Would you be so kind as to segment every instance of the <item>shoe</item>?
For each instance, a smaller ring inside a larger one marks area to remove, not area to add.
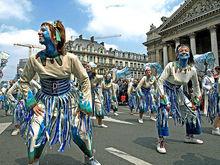
[[[27,164],[30,165],[39,165],[39,160],[36,161],[31,164]]]
[[[85,163],[83,164],[88,165],[102,165],[95,159],[93,158],[95,157],[87,158],[89,157],[85,157]]]
[[[216,128],[212,130],[212,134],[215,135],[219,135],[220,137],[220,129],[218,128]]]
[[[203,141],[199,139],[193,138],[195,137],[186,137],[184,141],[186,143],[200,144],[203,144]]]
[[[138,119],[138,123],[143,124],[143,119]]]
[[[164,154],[166,153],[166,148],[165,150],[164,143],[166,142],[162,141],[157,144],[157,148],[156,148],[159,153]]]
[[[11,134],[11,136],[15,136],[19,134],[20,133],[20,129],[18,128],[17,128],[13,130]]]
[[[98,125],[98,127],[103,128],[107,128],[108,126],[104,124],[100,124],[102,125]]]
[[[96,116],[91,116],[90,119],[96,119]]]
[[[115,112],[114,111],[114,116],[118,116],[119,114]]]
[[[156,121],[158,120],[154,117],[152,116],[151,115],[150,120],[155,121]]]

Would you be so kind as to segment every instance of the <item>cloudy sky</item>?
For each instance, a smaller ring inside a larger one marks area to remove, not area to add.
[[[108,38],[96,41],[100,42],[105,42],[107,48],[112,47],[119,50],[147,54],[146,49],[142,43],[146,41],[146,33],[149,29],[152,23],[158,27],[161,23],[160,17],[165,16],[169,17],[180,5],[185,0],[61,0],[0,0],[0,51],[8,52],[10,56],[8,64],[3,71],[4,76],[3,79],[10,79],[14,77],[19,58],[24,58],[28,57],[28,48],[13,46],[14,43],[29,44],[39,45],[37,32],[41,23],[45,21],[53,21],[58,19],[62,21],[66,28],[67,32],[67,39],[71,39],[71,35],[75,37],[82,33],[84,38],[109,36],[121,34],[122,37]],[[31,52],[35,54],[38,50],[36,49]]]

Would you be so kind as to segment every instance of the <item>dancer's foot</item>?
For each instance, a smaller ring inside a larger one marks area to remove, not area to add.
[[[197,139],[193,137],[186,136],[186,138],[184,140],[185,143],[189,143],[198,144],[203,144],[203,141],[199,139]]]
[[[164,154],[166,153],[165,145],[165,141],[164,140],[160,140],[157,145],[157,148],[156,148],[159,153]]]
[[[88,165],[101,165],[94,157],[94,156],[90,158],[86,157],[85,158],[85,163],[83,164]]]
[[[16,128],[12,131],[11,136],[15,136],[19,134],[20,133],[20,129],[18,128]]]
[[[212,130],[212,134],[215,135],[219,135],[220,137],[220,129],[218,128],[216,128]]]

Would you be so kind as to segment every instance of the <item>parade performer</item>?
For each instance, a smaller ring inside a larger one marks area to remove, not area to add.
[[[169,136],[168,125],[168,121],[169,109],[176,124],[177,123],[186,124],[186,134],[185,143],[192,143],[201,144],[204,142],[201,140],[193,138],[195,134],[201,134],[201,126],[199,110],[199,103],[201,98],[201,94],[197,75],[197,71],[193,65],[193,56],[188,46],[184,45],[179,45],[176,50],[177,57],[176,61],[168,63],[164,69],[158,81],[159,90],[160,94],[160,108],[158,109],[157,124],[159,139],[157,146],[157,151],[160,153],[166,153],[164,136]],[[193,92],[194,96],[190,102],[183,93],[181,86],[188,83],[191,79],[193,87]]]
[[[102,91],[104,99],[105,111],[108,115],[110,113],[111,107],[111,99],[113,87],[112,81],[112,77],[110,73],[108,73],[108,74],[104,76],[104,79],[101,84]]]
[[[7,95],[8,98],[11,103],[12,104],[14,105],[13,114],[13,122],[15,126],[14,130],[12,131],[11,135],[14,136],[18,135],[20,131],[20,124],[22,121],[23,120],[22,117],[25,112],[25,107],[24,100],[22,98],[22,94],[20,84],[20,78],[18,81],[14,83],[10,89],[8,90]],[[36,89],[37,92],[39,90],[41,86],[34,80],[31,80],[30,84],[31,88],[32,91]]]
[[[214,88],[214,93],[213,91],[215,100],[216,101],[216,97],[217,99],[217,104],[216,102],[212,103],[214,104],[215,108],[212,110],[215,110],[207,113],[212,115],[209,115],[214,117],[214,122],[212,132],[213,135],[219,135],[220,137],[220,77],[219,79],[220,73],[220,66],[216,66],[218,67],[215,67],[215,71],[218,73],[214,74],[215,83]],[[212,117],[211,119],[213,119]]]
[[[103,123],[103,119],[105,115],[105,112],[103,103],[104,103],[101,86],[101,82],[103,81],[103,75],[98,75],[97,72],[97,65],[95,63],[91,62],[89,62],[85,67],[89,77],[91,84],[92,99],[92,103],[93,115],[95,115],[97,120],[98,120],[98,126],[104,128],[105,128],[109,127],[104,124]]]
[[[134,111],[135,113],[137,110],[138,104],[137,106],[138,100],[137,89],[136,89],[138,84],[138,80],[137,79],[133,79],[133,81],[132,79],[128,86],[128,103],[130,110],[130,114],[132,115]]]
[[[113,81],[112,83],[112,87],[111,100],[111,107],[113,110],[113,114],[116,116],[118,116],[118,112],[117,114],[118,110],[118,98],[117,100],[119,93],[119,85],[115,82],[117,81]]]
[[[63,152],[66,145],[69,144],[71,139],[75,142],[84,154],[85,158],[85,164],[94,165],[101,165],[98,161],[94,159],[92,144],[92,130],[90,118],[90,114],[92,113],[92,107],[91,86],[88,75],[85,69],[76,55],[70,53],[64,52],[65,36],[65,29],[63,25],[60,21],[56,21],[53,23],[43,22],[38,33],[40,43],[46,46],[45,50],[39,51],[36,56],[31,56],[28,60],[20,79],[21,79],[20,83],[22,91],[25,97],[25,104],[27,112],[25,119],[26,122],[21,124],[21,134],[27,137],[28,153],[28,158],[29,164],[35,165],[39,164],[39,160],[46,142],[51,146],[57,143],[61,144],[60,145],[59,151]],[[36,73],[39,75],[41,87],[41,90],[34,96],[29,87],[29,83],[33,78]],[[82,92],[75,90],[71,88],[70,79],[72,73],[76,77],[80,84],[80,89]]]
[[[7,96],[7,92],[9,87],[8,84],[5,83],[5,85],[4,83],[0,91],[0,99],[2,107],[2,108],[5,112],[4,116],[9,116],[10,114],[10,109],[11,105],[9,101]]]
[[[157,87],[157,82],[156,78],[151,72],[151,68],[148,66],[146,66],[145,69],[145,75],[140,81],[138,84],[137,89],[138,92],[140,105],[139,106],[139,117],[138,122],[141,124],[143,124],[143,116],[144,112],[148,112],[150,109],[150,113],[153,113],[153,103],[152,92],[152,88],[156,89]],[[151,120],[155,120],[155,119],[152,114],[151,116]]]
[[[212,71],[212,69],[208,69],[205,76],[204,77],[202,81],[202,85],[204,97],[204,113],[206,116],[209,111],[209,117],[213,116],[210,114],[213,110],[214,107],[215,109],[217,102],[217,96],[215,99],[214,90],[215,81]],[[212,121],[214,120],[212,119],[211,119]]]

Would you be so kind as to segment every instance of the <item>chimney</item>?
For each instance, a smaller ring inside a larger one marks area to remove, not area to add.
[[[79,39],[83,39],[82,35],[83,34],[79,35]]]
[[[99,43],[104,46],[104,42]]]
[[[94,36],[91,36],[90,40],[92,41],[90,42],[94,42]]]

